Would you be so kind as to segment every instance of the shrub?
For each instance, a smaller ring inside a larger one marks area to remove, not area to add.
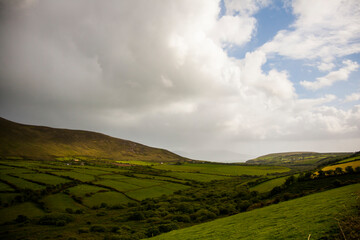
[[[67,208],[64,210],[68,213],[72,214],[73,213],[73,209],[69,208]]]
[[[134,221],[144,220],[145,218],[143,213],[141,212],[135,212],[131,214],[128,218],[128,220],[136,220]]]
[[[104,226],[100,225],[94,225],[90,227],[90,231],[93,232],[105,232],[106,230],[106,228]]]
[[[15,221],[18,223],[22,223],[28,221],[29,220],[27,216],[23,215],[18,215]]]
[[[67,224],[68,223],[73,221],[73,218],[70,216],[66,214],[60,214],[62,215],[56,214],[50,214],[44,216],[39,219],[38,224],[43,225],[52,225],[63,226]]]
[[[79,228],[78,231],[79,234],[84,233],[88,233],[89,231],[89,229],[87,228]]]

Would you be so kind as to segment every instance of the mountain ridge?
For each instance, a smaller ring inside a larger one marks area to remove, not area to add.
[[[75,130],[47,127],[49,126],[39,126],[17,123],[0,117],[0,157],[21,157],[39,159],[53,159],[57,157],[64,157],[85,156],[94,158],[98,158],[114,160],[123,160],[159,161],[184,161],[188,159],[166,150],[158,148],[150,147],[139,143],[110,136],[96,132],[81,130]]]

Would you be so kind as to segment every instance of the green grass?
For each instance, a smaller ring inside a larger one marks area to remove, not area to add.
[[[336,163],[345,163],[353,161],[360,160],[360,156],[356,156],[354,157],[348,158],[338,162]]]
[[[100,191],[108,191],[107,189],[96,186],[90,185],[78,185],[74,187],[68,189],[70,194],[71,194],[78,197],[85,197],[86,194],[92,194],[96,193]]]
[[[153,198],[162,196],[163,194],[168,195],[173,193],[175,191],[166,188],[162,186],[156,186],[149,188],[139,189],[134,191],[130,191],[126,193],[129,196],[138,200],[142,200],[148,198]]]
[[[209,182],[213,180],[218,180],[229,179],[230,177],[218,175],[204,174],[200,173],[182,172],[170,172],[165,174],[168,176],[169,176],[181,179],[198,181],[203,182]]]
[[[21,196],[20,194],[16,193],[1,193],[0,196],[0,200],[2,204],[6,203],[8,204],[12,202],[14,200],[16,196]]]
[[[14,189],[7,184],[6,184],[2,182],[0,182],[0,191],[14,191]]]
[[[39,182],[49,185],[54,185],[70,182],[70,180],[55,176],[43,173],[35,173],[33,174],[15,174],[18,176],[22,178]]]
[[[74,210],[83,208],[84,207],[74,201],[71,197],[67,195],[62,193],[57,193],[59,194],[55,194],[47,196],[42,199],[42,202],[44,202],[46,208],[53,212],[65,212],[66,207],[67,208],[70,208]]]
[[[0,209],[0,216],[1,216],[0,220],[0,224],[5,222],[12,221],[16,219],[18,215],[24,215],[28,217],[29,218],[31,218],[44,215],[44,212],[40,209],[36,207],[34,203],[28,202],[26,202],[21,204],[2,209]]]
[[[210,164],[204,163],[206,164],[194,164],[172,165],[168,164],[158,165],[154,166],[154,168],[165,170],[185,172],[195,172],[209,174],[214,174],[230,176],[251,175],[264,175],[274,173],[281,173],[290,171],[290,169],[285,167],[275,166],[244,166],[224,164]]]
[[[45,186],[44,186],[27,181],[22,179],[6,175],[0,175],[0,179],[4,180],[16,186],[17,188],[22,189],[29,188],[27,189],[37,190],[41,190],[45,188]]]
[[[99,192],[101,193],[97,193],[90,197],[87,197],[83,199],[83,204],[89,207],[98,206],[102,204],[100,203],[105,203],[110,206],[116,205],[119,204],[125,204],[132,201],[123,194],[122,193],[114,192]]]
[[[337,224],[335,219],[339,213],[354,206],[356,201],[356,194],[353,192],[359,192],[360,188],[360,183],[315,194],[255,210],[220,219],[207,223],[175,231],[152,238],[153,239],[164,239],[168,240],[177,239],[187,240],[204,239],[225,239],[229,240],[238,239],[307,239],[310,233],[312,239],[318,239],[324,236],[331,227]]]
[[[106,186],[111,187],[119,191],[126,192],[124,191],[134,190],[139,188],[139,186],[138,186],[124,182],[117,181],[113,180],[100,180],[102,181],[97,181],[96,184],[98,184]]]
[[[82,173],[74,172],[66,172],[62,171],[60,172],[53,172],[53,174],[60,176],[64,176],[71,177],[71,178],[85,182],[90,182],[95,180],[95,177],[92,175]]]
[[[251,191],[259,191],[257,192],[262,193],[266,192],[271,191],[274,187],[282,185],[284,183],[285,183],[287,177],[280,177],[282,178],[278,178],[270,180],[255,186],[255,187],[250,188]]]
[[[134,160],[132,161],[116,161],[116,163],[123,164],[128,164],[135,165],[146,166],[157,165],[161,163],[154,162],[144,161],[140,161]]]

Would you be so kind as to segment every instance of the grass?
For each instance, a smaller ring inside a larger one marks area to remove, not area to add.
[[[1,216],[0,220],[0,224],[10,221],[11,221],[15,220],[18,215],[24,215],[30,218],[31,218],[44,215],[44,212],[40,209],[36,207],[34,203],[28,202],[24,203],[6,208],[0,209],[0,216]]]
[[[229,177],[225,176],[218,175],[204,174],[199,173],[183,172],[170,172],[165,174],[168,176],[169,176],[181,179],[198,181],[203,182],[209,182],[213,180],[218,180],[229,179]]]
[[[45,188],[46,187],[35,183],[30,182],[23,179],[18,178],[6,175],[0,175],[0,179],[4,180],[16,186],[17,188],[22,189],[29,188],[27,189],[37,190],[41,190]]]
[[[282,178],[278,178],[270,180],[255,186],[250,189],[252,191],[259,191],[257,192],[262,193],[266,192],[271,191],[274,187],[282,185],[284,183],[285,183],[287,177],[280,177]]]
[[[327,231],[337,223],[335,219],[341,211],[354,205],[356,201],[356,195],[353,193],[360,190],[360,183],[315,194],[255,210],[220,219],[210,222],[179,230],[174,231],[152,238],[160,240],[163,239],[169,240],[176,239],[188,240],[203,239],[225,239],[229,240],[238,239],[308,239],[309,234],[311,234],[311,239],[318,239],[325,236]]]
[[[356,161],[355,161],[339,164],[325,167],[322,169],[323,171],[334,170],[338,167],[342,168],[344,171],[347,166],[352,166],[354,170],[356,167],[360,167],[360,160]]]
[[[59,172],[53,172],[53,174],[60,176],[64,176],[73,178],[74,179],[79,180],[83,182],[90,182],[95,180],[95,177],[92,175],[82,173],[74,172],[68,172],[63,171]]]
[[[78,197],[84,197],[88,194],[93,194],[98,192],[99,191],[108,191],[107,189],[96,186],[90,185],[78,185],[74,187],[68,189],[70,194],[71,194]]]
[[[124,182],[121,182],[113,180],[100,180],[102,181],[97,181],[96,184],[98,184],[106,186],[111,187],[119,191],[125,192],[126,191],[138,189],[139,187],[135,185]]]
[[[122,193],[114,192],[99,192],[101,193],[97,193],[90,197],[84,198],[83,200],[83,204],[89,207],[92,207],[102,205],[100,204],[105,203],[110,206],[111,206],[119,204],[125,204],[132,201],[123,194]]]
[[[14,189],[7,184],[6,184],[2,182],[0,182],[0,192],[7,191],[14,191]]]
[[[69,182],[71,181],[60,177],[54,176],[48,174],[42,173],[35,173],[33,174],[15,174],[18,176],[25,179],[43,183],[49,185],[55,185]]]
[[[350,158],[348,158],[340,161],[337,163],[344,163],[353,161],[358,160],[360,160],[360,156],[355,156]]]
[[[220,164],[210,164],[206,163],[204,164],[194,164],[172,165],[168,164],[158,165],[154,166],[154,168],[164,170],[184,172],[191,172],[209,174],[215,174],[229,176],[252,175],[264,175],[274,173],[281,173],[290,171],[290,169],[286,167],[274,166],[242,166],[238,165]]]
[[[8,204],[12,202],[15,198],[16,196],[20,196],[20,194],[16,193],[1,193],[0,196],[0,200],[2,204],[6,203]]]
[[[74,210],[83,208],[84,207],[74,201],[71,197],[67,195],[62,193],[57,193],[59,194],[55,194],[47,196],[42,199],[42,202],[44,202],[46,208],[53,212],[66,212],[65,210],[66,208],[70,208]]]
[[[157,165],[161,163],[154,162],[144,161],[140,161],[134,160],[132,161],[116,161],[116,163],[123,164],[139,165],[144,166],[146,166]]]

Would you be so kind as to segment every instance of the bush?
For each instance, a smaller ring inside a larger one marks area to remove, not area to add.
[[[88,233],[89,231],[89,229],[87,228],[79,228],[78,231],[79,234],[84,233]]]
[[[104,226],[100,225],[94,225],[90,227],[90,231],[93,232],[105,232],[106,230],[106,228]]]
[[[73,219],[71,216],[64,214],[60,215],[58,214],[51,214],[43,216],[39,219],[38,224],[43,225],[50,225],[63,226],[67,224],[68,223],[73,221]]]
[[[23,215],[18,215],[15,221],[18,223],[22,223],[28,221],[29,220],[27,216]]]
[[[135,212],[131,214],[128,218],[128,220],[136,220],[134,221],[144,220],[145,218],[143,213],[141,212]]]

